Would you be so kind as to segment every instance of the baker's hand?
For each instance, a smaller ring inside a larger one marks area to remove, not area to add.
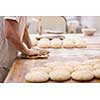
[[[32,49],[28,49],[27,55],[32,56],[37,56],[46,55],[50,52],[48,51],[43,49],[39,49],[33,48]]]

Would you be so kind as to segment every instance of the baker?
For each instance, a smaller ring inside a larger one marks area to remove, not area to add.
[[[27,28],[27,17],[25,16],[4,16],[6,17],[0,16],[0,82],[3,82],[8,73],[10,68],[18,53],[18,51],[19,51],[26,55],[30,56],[46,54],[49,52],[45,50],[37,49],[33,48],[33,45],[30,39]],[[34,49],[31,49],[32,48]]]

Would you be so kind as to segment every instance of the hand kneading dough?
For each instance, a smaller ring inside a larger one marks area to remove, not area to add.
[[[43,38],[39,40],[38,43],[38,47],[43,48],[49,48],[50,46],[50,40],[46,38]]]
[[[32,67],[34,68],[30,69],[30,72],[37,71],[43,71],[47,73],[51,72],[52,69],[48,67]]]
[[[49,77],[47,73],[43,71],[34,71],[32,72],[31,72],[27,74],[26,73],[25,80],[28,82],[44,82],[48,81]]]
[[[64,39],[63,42],[63,47],[66,48],[74,48],[75,46],[74,41],[73,41],[70,39]]]
[[[83,70],[79,70],[81,71],[76,71],[71,74],[72,79],[79,81],[87,81],[92,80],[94,76],[92,72],[91,71]]]
[[[100,78],[100,69],[97,69],[93,71],[93,73],[96,78]]]
[[[36,38],[31,38],[31,39],[33,46],[37,45],[38,41]]]
[[[54,81],[65,81],[69,79],[70,79],[71,75],[69,74],[71,73],[66,70],[60,70],[62,69],[58,70],[54,70],[51,72],[49,74],[50,79]]]
[[[86,48],[87,46],[86,42],[83,40],[76,40],[75,45],[76,48]]]
[[[50,47],[53,48],[61,48],[62,46],[62,40],[61,40],[57,38],[56,38],[52,40],[51,39],[51,43]]]

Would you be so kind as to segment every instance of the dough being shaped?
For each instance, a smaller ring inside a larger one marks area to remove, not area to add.
[[[34,46],[36,46],[38,44],[38,40],[35,38],[31,38],[32,44]]]
[[[47,73],[50,73],[52,69],[48,67],[32,67],[34,68],[30,69],[30,72],[37,71],[43,71]]]
[[[25,79],[27,82],[34,82],[39,83],[40,82],[44,82],[48,81],[49,77],[47,73],[43,71],[32,71],[34,72],[30,72],[26,74]]]
[[[93,73],[91,71],[85,70],[78,70],[80,71],[76,71],[71,74],[72,79],[79,81],[88,81],[93,79],[94,77]]]
[[[50,46],[50,40],[46,38],[43,38],[39,40],[38,43],[38,47],[43,48],[49,48]]]
[[[100,69],[97,69],[93,71],[93,73],[95,77],[96,78],[100,78]]]
[[[66,71],[68,70],[64,70],[58,69],[60,70],[54,70],[49,73],[49,76],[51,80],[56,81],[60,81],[58,82],[65,81],[66,81],[71,78],[70,72]]]
[[[58,39],[59,38],[55,38],[51,40],[51,44],[50,47],[53,48],[61,48],[62,46],[62,40]]]
[[[86,42],[83,40],[79,40],[81,39],[75,41],[75,47],[78,48],[86,48],[87,46]]]
[[[75,44],[73,40],[69,39],[64,39],[63,42],[63,47],[66,48],[74,48],[75,46]]]

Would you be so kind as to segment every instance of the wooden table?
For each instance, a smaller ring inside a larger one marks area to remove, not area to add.
[[[9,73],[4,82],[7,83],[24,83],[25,81],[24,79],[25,75],[29,70],[31,68],[35,66],[40,67],[44,65],[44,64],[48,62],[61,61],[84,61],[90,59],[96,58],[100,58],[100,35],[96,35],[91,37],[85,37],[82,35],[76,35],[80,37],[80,38],[84,38],[87,42],[88,46],[87,48],[79,49],[76,48],[72,49],[47,49],[50,51],[50,55],[48,59],[37,59],[39,60],[31,59],[23,59],[17,58],[13,64]],[[99,79],[94,79],[92,80],[87,82],[92,83],[99,83],[100,81]],[[64,82],[62,83],[78,83],[78,82],[73,80],[69,80]],[[52,83],[54,81],[48,81],[48,83]],[[75,34],[74,38],[76,36]]]

